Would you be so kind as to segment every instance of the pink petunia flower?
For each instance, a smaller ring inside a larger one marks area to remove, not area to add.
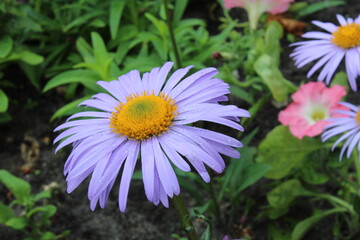
[[[283,125],[288,126],[292,134],[299,139],[301,139],[305,136],[313,137],[323,133],[324,127],[331,123],[325,119],[337,117],[341,114],[335,113],[334,110],[347,110],[346,107],[338,103],[342,97],[346,95],[345,87],[335,85],[329,88],[322,82],[309,82],[309,83],[302,85],[297,92],[292,95],[293,102],[284,110],[279,113],[278,119]]]
[[[293,0],[224,0],[224,4],[225,8],[229,8],[240,7],[244,8],[247,12],[249,17],[250,28],[252,29],[256,29],[256,26],[260,16],[265,12],[269,12],[273,14],[278,14],[286,11],[289,7],[289,3],[295,1]]]

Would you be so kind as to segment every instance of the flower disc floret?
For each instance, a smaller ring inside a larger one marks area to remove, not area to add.
[[[123,136],[126,136],[131,139],[144,140],[153,136],[158,136],[169,129],[176,114],[177,107],[174,100],[162,92],[159,96],[148,95],[145,91],[142,95],[132,95],[127,98],[127,103],[120,103],[119,105],[112,114],[110,121],[110,127],[112,131]]]
[[[332,33],[333,37],[331,39],[332,42],[338,46],[347,49],[355,47],[360,45],[360,24],[355,23],[351,23],[343,26],[338,27],[338,29]]]

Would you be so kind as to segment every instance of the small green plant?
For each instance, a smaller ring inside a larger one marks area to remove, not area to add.
[[[9,203],[9,207],[0,201],[0,224],[7,226],[24,233],[24,240],[52,240],[64,238],[71,232],[65,231],[58,235],[50,231],[44,230],[51,226],[51,217],[56,213],[57,209],[54,205],[47,204],[45,200],[51,197],[51,192],[47,190],[36,194],[31,194],[31,187],[29,183],[13,175],[5,170],[0,170],[0,183],[4,184],[13,195],[15,199]]]

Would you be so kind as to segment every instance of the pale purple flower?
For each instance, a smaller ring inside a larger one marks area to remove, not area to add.
[[[328,119],[331,123],[325,127],[325,131],[322,135],[322,141],[325,141],[334,136],[341,134],[344,134],[339,138],[337,139],[332,148],[332,150],[341,142],[347,139],[342,147],[340,155],[340,161],[347,149],[346,157],[349,158],[355,146],[357,146],[357,148],[360,152],[360,107],[349,103],[341,102],[339,103],[348,108],[350,110],[337,110],[334,112],[344,115],[344,117],[339,117]]]
[[[226,234],[222,240],[245,240],[243,239],[232,239],[227,235]]]
[[[210,177],[206,169],[206,165],[216,172],[221,173],[225,167],[221,154],[235,158],[239,158],[239,152],[232,147],[242,147],[241,142],[224,134],[188,125],[198,121],[206,121],[221,124],[243,132],[243,129],[239,123],[239,117],[249,117],[249,112],[232,105],[221,105],[217,102],[228,100],[225,94],[229,94],[229,86],[220,79],[213,77],[219,72],[214,68],[206,68],[184,78],[192,66],[176,70],[167,80],[168,73],[174,64],[168,61],[160,68],[155,68],[141,77],[137,70],[133,70],[114,81],[109,82],[101,81],[97,82],[109,93],[101,93],[94,95],[92,99],[86,100],[80,104],[100,110],[76,113],[69,118],[67,122],[57,127],[55,131],[66,129],[53,142],[63,139],[56,151],[69,144],[73,144],[73,149],[65,164],[64,172],[68,185],[67,192],[71,192],[87,177],[92,174],[88,190],[88,197],[93,211],[98,203],[104,208],[111,189],[117,176],[121,174],[118,203],[121,211],[125,211],[130,183],[137,160],[140,155],[143,181],[147,198],[156,205],[160,202],[168,208],[168,197],[180,194],[180,189],[173,165],[183,171],[190,171],[192,166],[206,182],[210,182]]]
[[[345,18],[341,15],[336,15],[340,25],[339,27],[332,23],[326,23],[318,21],[311,22],[329,33],[313,31],[303,34],[302,37],[307,38],[316,39],[292,44],[292,46],[297,46],[294,51],[290,56],[294,58],[295,64],[298,68],[302,67],[311,62],[317,60],[317,62],[308,73],[306,77],[311,77],[314,73],[322,67],[322,69],[318,77],[318,81],[325,81],[328,86],[336,70],[345,57],[345,65],[349,84],[355,92],[357,89],[356,79],[360,74],[360,14],[356,19],[350,18]]]

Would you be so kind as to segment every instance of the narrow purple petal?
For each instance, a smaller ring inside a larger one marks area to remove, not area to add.
[[[120,186],[119,191],[119,205],[120,211],[124,212],[126,208],[128,194],[129,190],[130,182],[132,177],[139,151],[140,144],[133,140],[130,141],[132,143],[129,147],[128,149],[129,153],[125,162],[124,169],[122,174]]]
[[[165,93],[169,93],[179,82],[188,72],[193,66],[187,66],[189,67],[179,69],[174,72],[168,80],[165,85],[162,91]]]
[[[318,21],[312,21],[313,24],[321,28],[322,28],[327,31],[331,33],[335,31],[338,27],[335,24],[331,23],[326,23]]]
[[[86,111],[84,112],[75,113],[66,120],[68,121],[75,118],[87,117],[102,118],[108,118],[108,120],[111,116],[111,113],[105,112]]]
[[[332,38],[332,35],[327,33],[312,31],[314,32],[308,32],[302,35],[301,37],[306,38],[323,39],[324,39],[328,40]]]
[[[104,208],[107,202],[109,194],[114,184],[115,180],[115,178],[114,178],[102,193],[100,196],[100,207],[103,208]]]
[[[183,80],[169,92],[169,94],[172,98],[176,100],[176,97],[179,95],[187,88],[196,81],[197,81],[200,79],[210,79],[215,76],[218,72],[215,68],[205,68],[191,75]]]
[[[191,127],[189,126],[187,127],[192,129],[190,130],[195,132],[202,137],[222,144],[227,145],[234,147],[242,147],[242,143],[236,139],[233,138],[223,134],[209,130],[195,127]]]
[[[98,81],[97,84],[99,85],[112,95],[115,98],[119,101],[122,102],[126,100],[127,93],[119,86],[121,86],[118,81],[113,81],[109,82],[103,81]]]
[[[173,169],[170,164],[168,160],[165,157],[163,152],[160,147],[157,137],[153,137],[150,141],[151,141],[153,147],[155,160],[156,167],[158,172],[160,181],[166,193],[169,197],[172,197],[174,193],[179,195],[180,189],[179,184],[176,176]]]
[[[136,94],[140,94],[140,93],[144,92],[144,90],[140,76],[140,75],[139,71],[135,70],[132,70],[127,74],[131,82],[130,86],[128,87],[132,87],[132,93]]]
[[[112,112],[116,106],[111,105],[105,102],[95,99],[88,99],[79,104],[79,106],[83,106],[83,105],[88,107],[92,107],[106,112]]]
[[[62,148],[78,140],[80,140],[84,138],[88,137],[95,133],[99,133],[99,127],[101,128],[102,127],[101,125],[99,126],[89,126],[89,130],[86,132],[80,132],[71,136],[67,138],[59,144],[57,148],[55,149],[55,153],[59,151]],[[102,134],[106,133],[106,131],[104,129]]]
[[[176,167],[177,167],[183,171],[187,172],[190,171],[191,171],[191,169],[187,162],[169,145],[165,139],[164,141],[163,135],[161,136],[159,136],[158,139],[162,148],[170,161],[174,163]]]
[[[172,62],[167,62],[162,66],[157,75],[156,78],[152,79],[151,78],[152,84],[152,90],[154,91],[155,95],[158,95],[162,87],[163,86],[167,76],[172,67],[174,63]]]
[[[347,154],[347,156],[346,154],[347,158],[349,158],[356,144],[358,144],[360,139],[360,132],[356,133],[358,134],[354,134],[354,136],[352,140],[351,141],[351,142],[348,147]]]
[[[341,15],[339,14],[336,15],[338,21],[340,24],[341,25],[346,25],[347,23],[346,19]]]
[[[80,120],[75,120],[67,122],[62,124],[53,130],[55,131],[59,131],[59,130],[71,127],[77,126],[90,125],[104,124],[108,124],[110,123],[109,119],[84,119]]]
[[[331,150],[333,151],[338,144],[342,141],[344,140],[358,131],[358,129],[353,129],[349,131],[342,135],[333,145]]]
[[[153,201],[154,193],[155,182],[154,178],[155,172],[155,158],[151,141],[148,139],[146,140],[141,142],[141,154],[142,172],[143,180],[145,191],[145,193],[149,201]]]
[[[115,180],[123,163],[128,155],[128,150],[131,145],[132,144],[127,141],[122,143],[118,146],[116,148],[112,153],[109,159],[109,163],[103,173],[100,179],[99,180],[98,184],[94,191],[94,195],[98,195],[98,193],[102,192],[111,182]]]

